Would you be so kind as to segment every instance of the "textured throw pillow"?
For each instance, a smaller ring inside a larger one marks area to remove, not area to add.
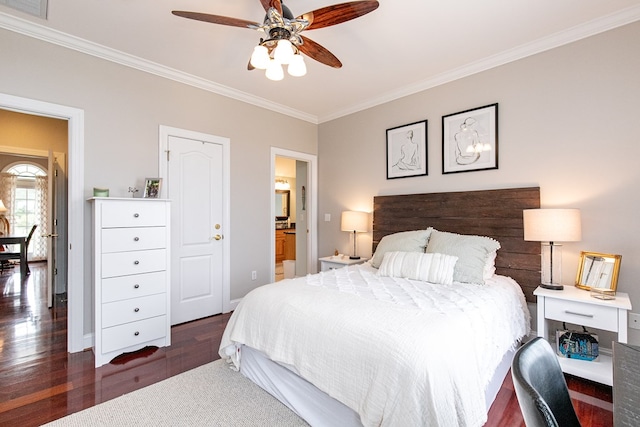
[[[385,253],[382,263],[378,271],[378,276],[406,278],[440,284],[449,285],[453,283],[454,267],[458,258],[454,256],[436,253],[402,252],[394,251]]]
[[[391,251],[414,252],[424,253],[432,229],[430,226],[428,229],[394,233],[383,237],[378,245],[371,261],[371,265],[376,268],[379,268],[382,262],[385,253]]]
[[[500,243],[492,238],[480,236],[463,235],[433,230],[430,237],[426,252],[429,253],[442,253],[459,257],[454,270],[454,281],[466,283],[471,283],[484,284],[485,267],[491,254],[496,252],[500,247]]]
[[[494,251],[487,256],[487,258],[483,271],[483,279],[486,280],[492,278],[495,273],[496,269],[495,266],[495,262],[497,254],[497,251]]]

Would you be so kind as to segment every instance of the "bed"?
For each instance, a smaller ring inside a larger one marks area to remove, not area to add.
[[[219,354],[253,381],[260,385],[314,426],[404,426],[408,425],[479,426],[485,424],[487,412],[509,369],[511,358],[521,338],[528,334],[530,321],[526,303],[527,293],[539,279],[539,245],[532,246],[522,238],[522,209],[539,207],[539,188],[374,197],[374,257],[366,263],[262,286],[249,293],[238,306],[224,331]]]

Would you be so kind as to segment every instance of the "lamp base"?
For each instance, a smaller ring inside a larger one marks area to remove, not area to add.
[[[361,258],[360,256],[350,256],[349,259],[353,260],[357,260]]]
[[[554,290],[563,290],[563,285],[559,284],[552,284],[548,283],[546,284],[540,284],[540,287],[547,289]]]

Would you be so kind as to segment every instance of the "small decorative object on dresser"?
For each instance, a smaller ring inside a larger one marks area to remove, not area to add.
[[[162,180],[161,178],[146,178],[145,183],[145,188],[143,196],[145,198],[156,198],[160,197]]]
[[[100,367],[122,353],[135,351],[147,346],[170,346],[171,333],[169,273],[170,257],[169,251],[170,227],[170,204],[168,200],[157,199],[153,200],[122,198],[93,198],[93,232],[94,340],[95,366]]]

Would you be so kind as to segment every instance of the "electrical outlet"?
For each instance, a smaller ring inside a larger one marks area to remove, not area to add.
[[[256,271],[252,271],[251,274],[251,280],[256,280],[257,278],[257,273]]]
[[[629,328],[638,329],[640,329],[640,314],[633,313],[629,313],[628,318],[628,324]]]

